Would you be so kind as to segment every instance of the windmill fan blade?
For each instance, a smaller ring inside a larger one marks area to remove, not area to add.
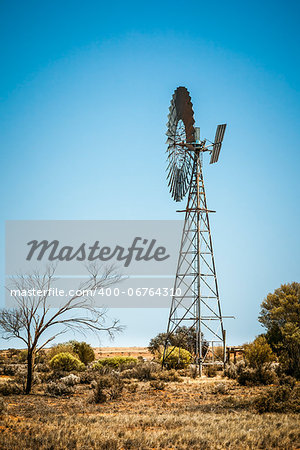
[[[226,124],[221,124],[223,125],[218,125],[217,127],[214,144],[213,145],[213,150],[211,155],[210,164],[215,163],[218,161],[219,156],[226,127]]]

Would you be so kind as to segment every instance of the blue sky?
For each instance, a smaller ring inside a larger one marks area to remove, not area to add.
[[[250,2],[138,2],[66,1],[62,2],[12,1],[0,4],[1,68],[0,76],[1,220],[1,272],[4,273],[4,220],[28,219],[177,219],[177,205],[170,199],[165,180],[165,126],[171,96],[176,86],[183,85],[191,91],[197,125],[201,128],[201,136],[213,139],[217,123],[229,123],[218,164],[204,167],[209,208],[218,211],[211,219],[223,312],[237,319],[226,323],[229,344],[238,344],[252,339],[262,331],[257,321],[259,306],[265,295],[285,282],[299,281],[299,77],[299,1]],[[116,339],[115,345],[147,345],[150,337],[165,329],[168,312],[142,310],[113,310],[128,329]]]

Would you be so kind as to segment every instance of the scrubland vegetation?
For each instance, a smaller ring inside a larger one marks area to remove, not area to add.
[[[194,349],[194,334],[180,328],[170,344],[173,348],[165,370],[161,369],[162,346],[165,336],[161,334],[151,340],[149,348],[153,355],[153,361],[146,361],[142,358],[119,356],[95,360],[94,351],[88,343],[72,341],[53,346],[48,350],[39,351],[35,356],[31,393],[26,392],[28,352],[12,349],[0,354],[0,449],[148,449],[152,448],[201,449],[237,449],[272,448],[293,449],[300,448],[299,414],[300,410],[300,284],[284,285],[266,298],[262,304],[260,319],[267,332],[259,336],[251,343],[245,344],[243,354],[235,363],[228,362],[223,372],[221,366],[211,365],[204,368],[204,376],[199,379],[192,357]],[[209,348],[204,345],[204,353]]]
[[[26,369],[23,352],[10,350],[9,357],[1,360],[0,403],[1,416],[0,435],[0,447],[4,449],[75,449],[129,449],[168,448],[191,449],[254,448],[297,448],[300,444],[299,419],[300,405],[299,386],[294,378],[283,373],[275,361],[264,362],[259,376],[250,365],[251,357],[228,365],[225,374],[218,368],[204,370],[206,374],[201,380],[196,375],[195,367],[186,364],[186,368],[162,370],[160,364],[154,361],[148,362],[129,357],[106,358],[98,361],[91,360],[86,366],[73,349],[64,344],[40,354],[36,366],[33,388],[31,395],[24,395]]]

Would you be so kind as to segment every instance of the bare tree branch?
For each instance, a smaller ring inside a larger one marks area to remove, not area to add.
[[[10,278],[10,283],[7,287],[15,301],[15,309],[0,309],[0,328],[4,339],[18,338],[27,345],[28,357],[26,394],[31,390],[34,355],[59,335],[71,329],[82,332],[89,330],[95,332],[106,332],[112,337],[123,329],[118,320],[114,320],[110,325],[105,325],[105,320],[107,311],[103,308],[96,308],[92,292],[112,285],[120,281],[122,276],[112,267],[100,267],[94,263],[86,267],[90,277],[81,283],[75,295],[68,297],[64,297],[63,303],[53,310],[49,297],[49,293],[55,282],[54,274],[56,267],[50,265],[42,275],[38,271],[28,274],[20,274]],[[64,327],[43,342],[40,342],[45,332],[55,327]],[[32,291],[35,295],[29,295]]]

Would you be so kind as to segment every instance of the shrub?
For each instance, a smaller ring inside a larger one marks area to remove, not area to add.
[[[300,386],[296,386],[293,388],[287,385],[283,385],[274,389],[274,388],[270,390],[266,393],[259,396],[255,399],[254,404],[255,409],[260,413],[271,412],[287,412],[300,413]]]
[[[38,364],[38,363],[42,364],[46,362],[46,352],[43,350],[39,350],[35,355],[35,363]],[[20,363],[26,363],[27,361],[27,357],[28,351],[26,350],[20,350],[17,356]]]
[[[275,372],[267,363],[260,368],[254,368],[246,366],[238,371],[237,380],[239,384],[244,385],[257,385],[261,384],[265,385],[277,383],[278,382],[278,378]]]
[[[257,373],[257,370],[249,367],[245,367],[243,370],[242,369],[238,375],[237,374],[237,379],[238,383],[244,386],[247,385],[254,385],[259,384]]]
[[[186,350],[179,347],[168,346],[167,350],[165,363],[167,368],[179,369],[187,367],[191,362],[192,361],[192,357],[190,352]],[[162,357],[161,360],[162,362]]]
[[[138,383],[131,383],[127,385],[127,390],[132,393],[135,393],[138,387]]]
[[[6,403],[2,397],[0,397],[0,417],[5,414],[6,410],[7,410],[7,406]]]
[[[136,366],[133,370],[132,368],[133,373],[133,377],[141,381],[147,381],[155,378],[154,371],[155,373],[155,367],[150,363],[146,363]]]
[[[213,392],[215,394],[227,394],[227,388],[225,384],[226,383],[219,383],[214,387]]]
[[[78,357],[82,363],[86,365],[90,363],[95,360],[95,354],[93,349],[90,344],[86,343],[87,342],[70,341],[73,351]]]
[[[134,365],[138,362],[136,358],[130,357],[126,357],[118,356],[120,357],[105,358],[97,361],[93,366],[93,368],[97,369],[101,369],[103,367],[110,367],[116,369],[120,369],[128,367],[128,365]]]
[[[69,343],[62,343],[54,345],[53,345],[49,351],[48,350],[47,355],[49,362],[55,356],[58,354],[63,353],[69,353],[76,357],[77,356],[73,350],[73,348],[71,344]]]
[[[63,382],[50,382],[46,387],[45,392],[51,395],[58,396],[62,396],[70,394],[74,392],[73,388],[72,387],[67,385]]]
[[[119,377],[106,375],[99,377],[95,384],[93,395],[93,401],[96,403],[103,403],[109,400],[119,398],[124,386],[122,381]]]
[[[257,369],[258,373],[258,379],[260,383],[260,384],[267,385],[274,384],[278,383],[278,378],[276,372],[267,364],[260,369]]]
[[[151,382],[150,380],[150,385],[153,389],[158,390],[164,390],[165,388],[165,382],[161,380],[152,380]]]
[[[257,368],[261,367],[264,363],[269,363],[275,360],[276,358],[272,351],[272,350],[265,337],[266,336],[258,336],[252,343],[245,345],[245,359],[249,366],[253,368]]]
[[[27,380],[27,369],[25,366],[21,366],[17,371],[15,375],[14,380],[18,385],[22,386],[23,391],[25,391],[26,384]],[[33,372],[32,379],[32,385],[36,385],[40,383],[42,381],[41,380],[38,374],[34,373]]]
[[[292,388],[294,388],[296,384],[296,379],[291,376],[283,374],[283,375],[280,376],[279,381],[280,385],[287,385],[291,387]]]
[[[73,370],[79,371],[84,369],[84,364],[82,363],[75,357],[70,353],[66,352],[62,353],[59,353],[52,358],[49,363],[50,367],[55,371],[64,371],[69,372]]]
[[[2,394],[4,396],[13,395],[17,395],[22,393],[23,391],[22,387],[20,386],[16,383],[4,382],[5,383],[0,383],[0,394]]]
[[[120,373],[120,375],[123,379],[127,379],[136,378],[136,370],[135,368],[133,369],[126,369]]]
[[[80,383],[80,377],[77,376],[73,374],[69,374],[69,375],[60,379],[60,382],[65,384],[67,386],[75,386],[75,385]]]
[[[261,305],[261,312],[259,317],[259,321],[267,329],[266,337],[274,352],[278,355],[280,363],[287,374],[293,376],[300,380],[300,316],[299,312],[300,296],[300,283],[294,282],[289,284],[284,284],[274,291],[274,293],[269,293]]]
[[[146,362],[139,364],[135,365],[132,369],[127,369],[123,370],[120,374],[121,378],[129,379],[133,378],[137,379],[141,381],[148,381],[152,379],[155,379],[161,375],[158,374],[162,373],[160,365],[153,362]]]
[[[16,373],[19,367],[18,365],[14,364],[3,364],[2,367],[2,373],[3,375],[12,376]]]
[[[157,372],[156,378],[158,378],[160,380],[168,382],[177,382],[181,381],[181,379],[177,372],[173,369],[166,371],[162,371],[158,373]]]
[[[231,379],[236,379],[237,377],[237,369],[236,365],[231,362],[232,363],[227,364],[224,370],[224,376],[225,376]]]
[[[193,379],[195,379],[197,376],[199,372],[198,369],[199,368],[195,365],[191,366],[190,367],[187,372],[186,375]]]
[[[35,368],[36,372],[46,373],[50,371],[50,368],[48,364],[46,363],[38,363]]]
[[[97,375],[94,370],[87,369],[87,370],[81,373],[80,376],[80,383],[83,384],[91,384],[95,379]]]
[[[212,378],[216,376],[217,374],[217,369],[216,365],[208,365],[206,368],[205,372],[208,377]]]

